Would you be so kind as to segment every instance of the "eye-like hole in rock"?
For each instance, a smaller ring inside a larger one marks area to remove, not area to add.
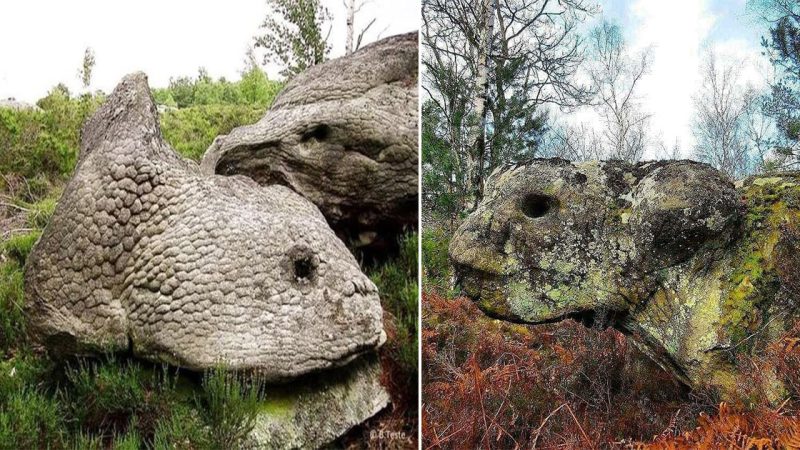
[[[544,216],[558,206],[558,200],[550,196],[539,194],[529,194],[524,197],[520,203],[520,208],[527,217],[534,218],[539,218]]]
[[[295,260],[293,268],[295,277],[299,280],[309,279],[313,276],[315,268],[311,258],[307,257],[302,257]]]
[[[329,126],[324,124],[320,124],[304,132],[301,137],[301,142],[306,142],[312,139],[314,139],[318,141],[322,141],[326,139],[330,136],[331,130]]]

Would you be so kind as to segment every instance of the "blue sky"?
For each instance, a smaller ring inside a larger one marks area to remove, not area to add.
[[[632,48],[639,50],[650,47],[653,53],[652,71],[642,82],[640,94],[645,110],[653,115],[651,125],[662,141],[670,145],[678,140],[684,156],[688,156],[694,143],[691,133],[693,101],[701,82],[700,67],[707,54],[705,49],[712,48],[726,61],[742,64],[741,83],[762,87],[770,76],[766,59],[761,54],[760,39],[767,29],[748,9],[746,0],[601,0],[602,14],[593,18],[586,26],[590,26],[605,18],[621,25],[626,39]]]

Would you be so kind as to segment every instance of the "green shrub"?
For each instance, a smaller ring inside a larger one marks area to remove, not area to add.
[[[202,105],[246,105],[260,108],[262,112],[267,109],[283,86],[281,82],[269,80],[265,73],[259,67],[253,67],[242,74],[242,79],[233,83],[222,78],[214,82],[202,67],[196,78],[184,76],[171,79],[168,88],[153,89],[154,100],[159,104],[181,108],[187,108]]]
[[[190,408],[184,405],[176,405],[169,416],[163,418],[158,422],[153,439],[153,448],[157,450],[178,450],[201,449],[212,448],[209,439],[209,433],[202,420],[198,412],[195,408]]]
[[[418,312],[418,234],[410,233],[401,238],[399,254],[393,259],[379,266],[369,270],[370,277],[379,289],[382,305],[395,319],[396,325],[396,342],[393,346],[393,356],[408,376],[416,377],[418,354],[417,348]]]
[[[135,424],[129,427],[129,431],[123,434],[115,436],[112,446],[113,450],[138,450],[143,447],[142,439],[137,430]]]
[[[23,338],[25,334],[25,323],[23,311],[24,300],[23,273],[21,267],[12,260],[0,265],[0,353],[5,353]]]
[[[7,255],[21,267],[23,267],[32,248],[41,234],[41,230],[35,230],[26,233],[11,235],[6,241],[2,243],[2,249]]]
[[[29,386],[37,386],[41,384],[41,380],[46,380],[51,371],[52,367],[51,363],[46,359],[32,355],[27,349],[18,352],[13,356],[0,362],[0,405],[5,404],[9,399]]]
[[[161,128],[164,136],[169,144],[185,157],[199,161],[216,136],[229,133],[233,128],[253,123],[260,119],[266,111],[262,108],[244,105],[206,105],[168,111],[161,116]]]
[[[27,203],[23,205],[28,211],[26,219],[28,226],[33,228],[42,229],[47,225],[55,210],[60,194],[60,190],[51,191],[48,196],[34,203]]]
[[[120,362],[112,358],[104,362],[81,360],[75,365],[67,366],[66,374],[69,384],[63,396],[64,403],[69,411],[69,415],[89,431],[107,431],[120,432],[127,429],[131,418],[150,407],[152,399],[147,394],[151,379],[139,364],[130,361]]]
[[[438,229],[424,229],[422,235],[422,241],[421,245],[422,257],[422,283],[424,290],[447,296],[452,296],[451,282],[452,272],[448,256],[449,236],[444,230]]]
[[[51,398],[33,389],[26,387],[17,391],[3,402],[0,406],[0,449],[27,449],[60,447],[64,436],[64,430],[62,420],[63,416],[56,402]]]
[[[0,146],[3,150],[0,154],[0,173],[13,173],[31,179],[41,174],[49,178],[64,178],[71,173],[77,160],[80,138],[80,128],[88,116],[92,114],[103,100],[103,95],[87,95],[77,98],[71,97],[69,92],[64,86],[58,86],[37,103],[40,109],[24,109],[20,110],[0,109]]]
[[[82,432],[78,432],[78,433],[74,435],[73,440],[69,448],[76,450],[103,450],[105,447],[102,440],[100,436],[86,434]]]
[[[198,409],[203,413],[207,426],[211,429],[209,438],[212,448],[239,448],[254,427],[263,392],[263,383],[258,379],[247,379],[240,375],[219,368],[205,373],[202,383],[202,393],[197,398]]]

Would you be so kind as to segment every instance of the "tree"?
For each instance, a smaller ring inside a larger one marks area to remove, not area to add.
[[[694,151],[696,158],[713,166],[735,179],[749,173],[752,167],[750,142],[747,133],[747,118],[757,97],[755,91],[749,87],[743,87],[739,79],[740,66],[724,63],[710,50],[703,67],[703,79],[701,89],[695,99],[696,114],[693,126],[693,132],[696,142]]]
[[[263,35],[255,37],[255,46],[265,50],[264,63],[275,63],[284,67],[280,74],[289,79],[312,66],[325,62],[330,51],[330,47],[327,41],[330,33],[330,26],[324,35],[323,28],[331,21],[330,11],[322,5],[321,0],[268,0],[269,10],[267,17],[260,28],[265,31]]]
[[[751,2],[759,11],[763,20],[769,24],[769,37],[762,37],[762,45],[776,71],[777,80],[770,85],[770,92],[763,104],[763,112],[773,120],[779,133],[769,141],[772,149],[770,167],[776,169],[800,166],[800,4],[795,0],[757,0]]]
[[[681,159],[682,154],[680,142],[679,138],[676,137],[675,141],[671,147],[668,147],[665,142],[661,141],[657,144],[656,153],[656,159],[661,160],[676,160]]]
[[[552,127],[547,133],[541,152],[542,156],[563,158],[572,161],[582,161],[603,159],[604,151],[602,146],[601,139],[597,132],[585,123],[575,125],[569,125],[569,124]]]
[[[83,58],[81,67],[79,70],[79,76],[81,80],[83,86],[86,91],[91,84],[92,75],[95,64],[95,57],[94,52],[91,47],[86,47]]]
[[[346,39],[345,54],[348,55],[359,49],[364,35],[375,22],[377,20],[374,18],[361,30],[357,38],[354,47],[354,41],[355,15],[362,9],[365,4],[370,2],[366,0],[359,1],[355,0],[344,0],[343,2],[347,12],[346,26],[347,28]]]
[[[586,0],[479,0],[423,0],[422,55],[424,89],[441,115],[443,137],[447,139],[459,179],[464,183],[459,200],[463,208],[472,208],[483,194],[483,181],[499,165],[535,155],[546,127],[546,117],[541,106],[548,104],[563,108],[570,108],[585,103],[590,90],[575,79],[575,74],[583,58],[582,42],[578,33],[578,24],[593,11]]]
[[[590,33],[590,47],[593,58],[588,71],[592,86],[596,94],[596,106],[604,125],[601,134],[605,157],[635,162],[641,159],[649,140],[648,126],[651,115],[642,111],[642,106],[636,95],[636,90],[651,64],[651,55],[649,51],[644,51],[637,55],[629,55],[620,28],[616,25],[605,21]]]
[[[445,218],[449,218],[453,227],[453,222],[459,210],[459,198],[462,193],[460,189],[461,183],[457,162],[446,137],[446,124],[442,113],[430,99],[422,104],[422,122],[421,151],[423,171],[422,172],[422,180],[423,204],[427,211],[435,211]]]

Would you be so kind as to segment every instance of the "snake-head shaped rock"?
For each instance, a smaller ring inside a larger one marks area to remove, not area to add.
[[[316,206],[284,186],[261,186],[244,177],[203,176],[195,163],[183,159],[163,141],[154,104],[143,73],[126,76],[104,104],[84,126],[79,163],[41,237],[32,250],[26,269],[27,308],[33,336],[56,353],[77,354],[129,351],[143,358],[198,370],[221,365],[233,369],[256,369],[267,379],[282,379],[346,363],[361,353],[378,347],[385,339],[377,288],[361,271],[345,245],[335,236]]]
[[[377,235],[392,237],[406,227],[415,228],[417,223],[418,167],[417,136],[418,95],[417,90],[418,39],[416,32],[387,38],[363,48],[351,55],[314,66],[294,78],[286,85],[264,117],[257,123],[237,128],[227,135],[217,138],[205,154],[201,166],[204,172],[225,175],[244,174],[262,185],[282,184],[291,188],[316,204],[339,235],[368,245]]]
[[[449,250],[460,286],[486,314],[500,319],[533,324],[552,322],[570,318],[601,326],[613,326],[632,335],[635,343],[680,380],[692,386],[713,385],[731,389],[735,355],[750,334],[757,332],[769,321],[772,332],[777,333],[785,319],[795,316],[800,294],[789,289],[790,283],[776,268],[777,248],[797,252],[797,242],[787,237],[783,224],[798,224],[797,180],[792,174],[776,178],[780,193],[766,198],[780,207],[757,222],[753,212],[763,207],[757,178],[738,190],[715,169],[701,163],[682,161],[630,164],[617,161],[574,164],[560,159],[544,159],[499,169],[488,180],[484,199],[454,234]],[[783,200],[784,196],[795,198],[795,203]]]

